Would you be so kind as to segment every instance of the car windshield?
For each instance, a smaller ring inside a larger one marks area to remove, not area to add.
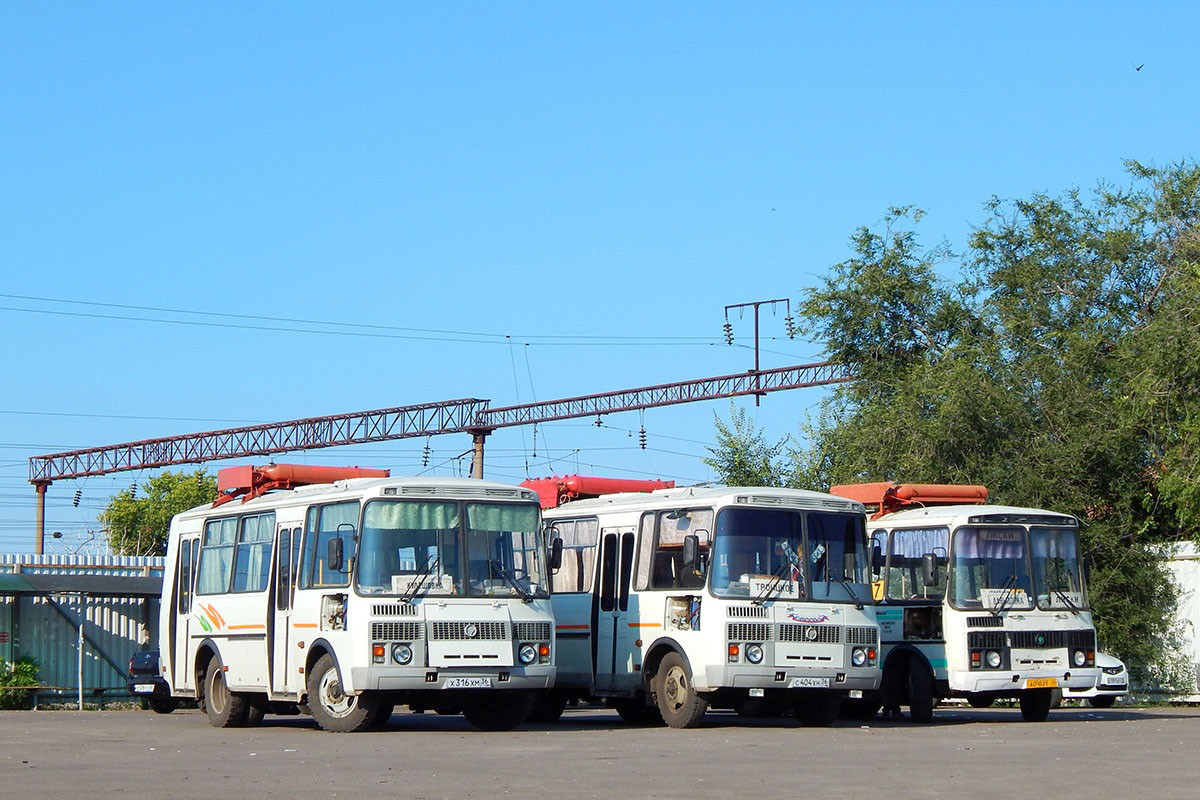
[[[1037,602],[1039,607],[1047,609],[1080,609],[1086,607],[1087,601],[1082,579],[1081,561],[1079,556],[1077,531],[1075,527],[1055,527],[1031,526],[1029,533],[1031,542],[1034,573],[1038,589]]]
[[[801,513],[797,511],[747,508],[727,508],[718,515],[713,545],[712,568],[712,592],[719,596],[779,598],[802,599],[805,593],[802,527]]]
[[[467,503],[405,500],[373,500],[365,506],[356,585],[362,594],[393,594],[407,597],[465,595],[545,596],[544,548],[540,547],[539,512],[533,504]]]
[[[963,527],[955,530],[951,558],[951,603],[960,608],[984,608],[995,611],[1010,609],[1031,609],[1033,604],[1032,580],[1025,528],[1013,526],[984,527]]]

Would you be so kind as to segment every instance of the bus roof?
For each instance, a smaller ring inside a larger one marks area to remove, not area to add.
[[[860,513],[864,511],[862,505],[856,501],[814,491],[774,487],[678,487],[655,490],[651,492],[630,492],[604,495],[600,497],[573,501],[545,511],[546,518],[593,513],[603,510],[626,510],[639,507],[678,507],[681,503],[698,504],[715,503],[724,500],[733,504],[814,508],[822,508]]]

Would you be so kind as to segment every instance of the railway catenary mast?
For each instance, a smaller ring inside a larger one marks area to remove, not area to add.
[[[452,433],[470,433],[473,440],[472,477],[483,478],[484,439],[495,429],[621,412],[847,382],[853,377],[846,367],[831,361],[733,374],[490,409],[488,399],[462,399],[319,417],[151,439],[36,456],[29,458],[29,482],[35,486],[37,505],[35,553],[43,552],[45,494],[53,481],[167,466]]]

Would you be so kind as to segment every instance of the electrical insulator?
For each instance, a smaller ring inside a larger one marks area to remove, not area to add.
[[[639,430],[639,443],[642,450],[646,449],[647,439],[647,435],[644,426]]]
[[[430,456],[431,450],[430,446],[428,442],[426,442],[423,449],[422,460],[422,467],[427,467],[429,463]]]
[[[74,494],[72,504],[74,507],[78,507],[81,499],[81,489],[77,489]]]
[[[594,424],[598,427],[602,427],[603,425],[602,418],[598,415]]]
[[[131,484],[130,489],[130,499],[136,499],[137,493],[137,486],[136,482]]]
[[[724,337],[727,345],[732,345],[734,337],[733,338],[732,326],[730,322],[726,320],[723,327],[724,331]]]
[[[796,332],[795,322],[790,312],[785,317],[785,325],[787,334],[790,339],[795,338]]]

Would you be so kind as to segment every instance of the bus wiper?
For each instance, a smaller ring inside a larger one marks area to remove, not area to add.
[[[1078,614],[1081,610],[1061,588],[1054,587],[1050,590],[1057,594],[1060,598],[1068,607],[1072,612]]]
[[[852,600],[857,610],[862,610],[864,605],[847,581],[843,578],[836,578],[836,582],[840,584],[845,590]]]
[[[993,615],[998,618],[1008,609],[1010,598],[1015,604],[1015,592],[1010,590],[1015,587],[1016,579],[1015,573],[1010,575],[999,589],[1005,593],[1001,598],[998,607],[990,610]]]
[[[416,574],[408,589],[401,597],[401,602],[408,603],[420,592],[425,581],[439,561],[439,557],[435,556],[428,561],[420,572]]]
[[[774,594],[783,581],[783,576],[791,565],[786,559],[776,570],[772,575],[770,582],[764,588],[752,601],[755,605],[764,605],[767,600]]]
[[[494,559],[489,562],[492,569],[502,577],[521,597],[524,603],[528,603],[532,601],[533,597],[531,593],[527,592],[504,566],[500,561]]]

